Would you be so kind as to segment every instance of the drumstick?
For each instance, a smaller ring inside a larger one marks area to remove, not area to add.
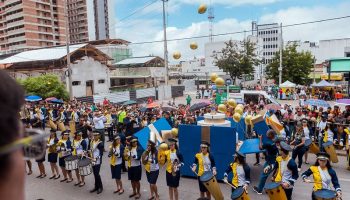
[[[234,189],[235,189],[237,188],[228,182],[223,180],[223,182],[230,186]]]

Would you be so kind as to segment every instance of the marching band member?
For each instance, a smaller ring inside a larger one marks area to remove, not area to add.
[[[83,132],[79,131],[75,133],[75,136],[73,142],[73,146],[72,144],[73,150],[72,155],[77,156],[81,158],[83,155],[85,150],[86,152],[88,148],[88,146],[85,140],[82,139],[82,133]],[[74,184],[74,186],[78,186],[79,184],[79,187],[83,187],[85,184],[84,176],[80,176],[78,168],[77,170],[76,168],[75,172],[77,179],[77,183]]]
[[[183,157],[181,153],[179,152],[176,139],[172,138],[168,139],[170,149],[164,152],[165,154],[166,155],[161,155],[163,154],[159,153],[158,157],[165,156],[166,171],[166,179],[167,185],[169,188],[169,192],[170,200],[178,200],[178,189],[180,178],[180,172],[179,168],[180,166],[183,162]],[[162,160],[161,158],[158,160]]]
[[[97,194],[100,194],[103,190],[103,186],[100,174],[100,170],[102,162],[102,159],[104,148],[103,142],[100,139],[100,133],[98,132],[94,132],[93,135],[93,139],[90,144],[91,158],[92,156],[93,164],[93,173],[95,181],[94,188],[95,189],[90,190],[90,193],[96,192],[97,190]]]
[[[305,137],[303,128],[301,123],[299,122],[297,122],[296,132],[294,140],[290,144],[295,146],[294,147],[292,154],[292,159],[295,160],[297,156],[298,158],[298,171],[301,171],[301,167],[303,162],[303,157],[306,151],[307,151],[307,147],[305,145]]]
[[[158,156],[158,152],[155,146],[157,144],[151,140],[150,141],[149,139],[147,148],[142,155],[142,162],[145,166],[146,174],[148,183],[150,184],[150,188],[151,196],[149,199],[150,200],[154,199],[158,200],[159,196],[156,183],[158,178],[159,173]]]
[[[311,130],[308,125],[308,121],[307,119],[303,119],[302,122],[303,132],[305,137],[305,141],[306,140],[312,139],[313,136]],[[307,162],[308,158],[308,155],[309,147],[305,146],[305,152],[304,156],[305,160],[305,164],[309,164],[308,160]]]
[[[115,193],[118,193],[120,195],[124,193],[124,191],[121,179],[122,162],[122,158],[124,153],[124,147],[121,143],[121,139],[118,135],[117,137],[115,137],[111,146],[110,145],[110,150],[108,156],[109,158],[110,156],[110,161],[111,169],[112,179],[115,179],[117,187],[117,190],[113,192]]]
[[[65,161],[64,159],[70,155],[71,155],[71,148],[72,150],[71,142],[69,138],[69,130],[67,130],[63,132],[62,139],[60,140],[59,141],[57,145],[57,151],[60,153],[58,154],[59,160],[59,165],[61,169],[62,173],[64,177],[60,182],[65,182],[69,183],[73,181],[72,175],[71,171],[67,171],[65,168]],[[68,174],[69,178],[68,180],[67,176]]]
[[[348,163],[347,170],[350,170],[350,147],[349,149],[350,141],[350,129],[349,127],[345,127],[347,128],[344,128],[345,136],[345,143],[347,154],[347,161]]]
[[[60,177],[57,164],[58,156],[56,146],[58,142],[59,141],[57,137],[56,130],[52,129],[50,131],[50,136],[47,142],[48,152],[48,161],[50,164],[51,170],[53,175],[49,178],[52,179],[59,179]]]
[[[124,154],[125,160],[128,161],[128,178],[131,182],[133,193],[128,197],[131,198],[135,196],[135,199],[139,199],[141,197],[140,190],[140,182],[142,174],[141,162],[141,158],[143,151],[142,147],[138,145],[138,140],[137,138],[133,138],[132,140],[131,138],[131,146],[125,149]]]
[[[216,168],[214,157],[210,154],[209,149],[210,144],[206,141],[202,141],[200,146],[201,148],[201,152],[196,154],[194,162],[192,166],[192,171],[197,174],[200,192],[200,198],[204,198],[206,193],[206,198],[211,199],[211,195],[210,193],[200,180],[200,176],[201,176],[207,171],[212,171],[215,177],[217,173]],[[198,173],[196,173],[197,167],[198,165]]]
[[[278,153],[278,150],[276,145],[274,141],[276,134],[277,133],[273,130],[271,129],[267,131],[266,136],[267,136],[265,142],[264,140],[264,144],[262,140],[262,135],[259,135],[259,141],[260,139],[259,148],[261,150],[266,150],[266,161],[264,165],[264,168],[268,166],[269,165],[274,164],[276,161],[276,157]],[[266,172],[262,172],[259,179],[259,183],[258,186],[254,186],[253,189],[257,194],[262,194],[262,191],[265,185],[267,179],[272,170],[270,170]]]
[[[231,184],[237,188],[240,187],[243,187],[246,191],[248,188],[249,183],[250,185],[250,168],[246,162],[245,160],[246,156],[242,153],[238,151],[237,151],[234,157],[234,162],[230,163],[224,174],[224,182],[228,183],[228,174],[232,172],[233,176]],[[234,190],[234,188],[232,188],[232,193]]]
[[[35,128],[42,128],[42,122],[41,117],[40,110],[39,108],[35,108],[33,114],[34,115],[34,119],[32,121],[32,127]],[[37,163],[40,173],[36,178],[42,178],[46,177],[45,167],[43,163],[45,160],[45,155],[44,153],[42,157],[35,160]]]
[[[274,171],[273,180],[275,182],[281,182],[281,185],[285,191],[287,199],[287,200],[291,200],[292,198],[293,187],[295,182],[298,178],[298,168],[295,162],[289,155],[289,151],[293,150],[292,149],[288,144],[284,142],[280,142],[279,148],[279,152],[280,156],[277,156],[276,161],[277,162],[273,164],[268,166],[263,170],[267,172],[271,169],[275,170]]]
[[[316,199],[314,195],[314,192],[322,189],[326,189],[331,190],[331,182],[337,193],[338,198],[341,198],[342,194],[342,193],[335,170],[331,167],[329,159],[330,158],[328,154],[324,152],[320,152],[322,153],[317,154],[317,159],[315,165],[310,167],[309,169],[302,174],[303,181],[308,183],[312,183],[311,182],[308,178],[309,176],[313,175],[314,183],[312,197],[313,200],[317,200]]]

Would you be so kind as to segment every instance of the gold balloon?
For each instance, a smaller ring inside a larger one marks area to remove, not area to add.
[[[176,60],[181,58],[181,53],[178,51],[177,51],[173,53],[173,58],[176,59]]]
[[[240,107],[236,106],[235,110],[234,111],[235,113],[239,113],[241,116],[243,113],[243,109]]]
[[[239,107],[243,109],[244,108],[243,104],[239,104],[235,107]]]
[[[205,4],[201,4],[198,9],[198,13],[200,14],[204,14],[205,13],[207,9],[207,5]]]
[[[178,137],[178,129],[176,128],[172,128],[171,133],[172,131],[172,135],[175,137]]]
[[[192,50],[196,50],[198,47],[198,46],[196,42],[192,42],[190,45],[190,47]]]
[[[221,113],[226,113],[227,112],[227,108],[226,105],[222,104],[221,104],[219,105],[218,106],[218,111]]]
[[[235,100],[233,99],[229,99],[227,102],[227,103],[230,107],[235,108],[237,104]]]
[[[225,82],[224,79],[220,78],[222,77],[217,77],[219,78],[216,78],[215,82],[216,86],[224,86]]]
[[[237,113],[234,113],[233,118],[234,121],[238,123],[239,122],[241,118],[241,114]]]
[[[159,147],[159,149],[164,151],[168,150],[168,145],[165,143],[161,143]]]
[[[210,79],[212,82],[216,82],[215,81],[218,77],[219,76],[215,73],[213,73],[210,75]]]
[[[251,115],[247,115],[245,118],[245,121],[246,125],[251,125],[252,123],[251,118],[252,120],[252,116]]]

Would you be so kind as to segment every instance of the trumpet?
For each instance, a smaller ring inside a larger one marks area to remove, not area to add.
[[[178,170],[179,172],[180,168],[180,167],[184,164],[180,163],[179,162],[176,158],[171,165],[172,174],[171,172],[172,176],[176,176]]]

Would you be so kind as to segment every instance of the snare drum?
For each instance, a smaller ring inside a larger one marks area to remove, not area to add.
[[[316,200],[336,200],[336,192],[331,190],[326,189],[323,189],[313,192],[313,196],[314,196]]]
[[[211,171],[206,171],[208,172],[204,172],[204,173],[201,177],[200,175],[200,180],[203,184],[208,190],[214,198],[214,199],[218,200],[222,200],[224,199],[218,183],[215,177]]]
[[[74,170],[78,168],[78,156],[75,156],[71,155],[64,159],[65,161],[65,169],[69,171],[72,170]]]
[[[91,174],[93,169],[92,168],[92,164],[90,160],[85,158],[80,160],[79,159],[78,164],[79,174],[82,176],[87,176]]]
[[[325,150],[329,155],[330,157],[330,161],[334,163],[338,163],[338,159],[334,146],[332,142],[329,141],[327,142],[323,144],[322,144]]]
[[[233,191],[231,195],[231,199],[234,200],[250,200],[249,196],[246,192],[243,187],[239,187]]]
[[[305,140],[305,144],[304,142],[305,147],[309,147],[312,143],[312,139],[309,139]]]
[[[265,189],[266,194],[268,194],[270,200],[287,200],[287,198],[285,192],[280,183],[279,183],[274,182],[266,184]]]

